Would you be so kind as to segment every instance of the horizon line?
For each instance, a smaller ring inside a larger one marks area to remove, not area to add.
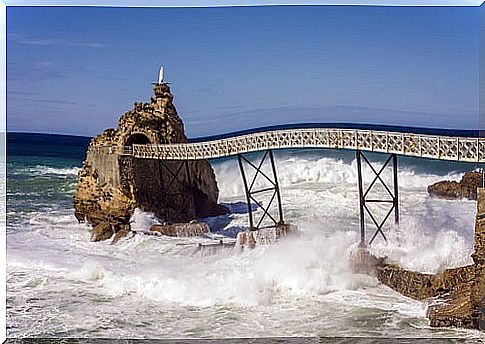
[[[63,0],[37,1],[8,1],[0,0],[0,2],[3,6],[14,7],[88,7],[151,8],[215,8],[279,6],[357,6],[380,7],[480,7],[484,4],[485,0],[429,0],[425,1],[413,0],[410,4],[410,1],[397,0],[383,1],[352,1],[336,0],[332,1],[316,0],[309,0],[300,3],[289,0],[281,0],[277,1],[267,0],[263,1],[251,0],[247,1],[231,0],[224,1],[225,3],[215,0],[208,1],[196,0],[187,1],[187,3],[181,4],[176,0],[168,0],[162,5],[158,2],[154,0],[139,0],[134,2],[126,0],[118,1],[114,1],[106,0],[103,2],[92,0],[70,1]]]

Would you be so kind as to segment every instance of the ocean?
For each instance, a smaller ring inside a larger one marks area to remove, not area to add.
[[[236,233],[248,225],[244,208],[245,198],[236,158],[212,160],[220,191],[220,201],[232,209],[234,213],[204,220],[211,225],[211,234],[200,238],[176,238],[147,236],[139,233],[112,245],[108,242],[90,242],[89,225],[77,223],[73,213],[73,197],[79,172],[90,138],[81,137],[9,132],[7,136],[7,337],[180,338],[266,337],[305,336],[440,337],[478,338],[481,334],[473,330],[431,328],[425,315],[426,304],[405,297],[382,285],[374,277],[352,273],[348,259],[359,238],[357,171],[353,152],[334,150],[280,150],[275,152],[286,222],[298,225],[302,235],[284,238],[276,244],[243,251],[230,249],[204,254],[197,250],[198,243],[210,243],[217,239],[233,240]],[[465,171],[475,169],[477,165],[399,157],[399,180],[401,224],[388,223],[385,230],[388,246],[378,237],[371,249],[408,268],[424,272],[434,272],[471,263],[476,202],[468,200],[446,200],[430,197],[426,190],[427,185],[443,179],[459,180]],[[137,210],[132,218],[134,230],[143,231],[158,221],[153,215]],[[383,156],[376,154],[367,154],[376,165],[382,164]],[[368,183],[371,176],[368,169],[363,169]],[[386,211],[379,206],[375,211],[381,215]],[[270,194],[262,197],[263,203],[268,202]]]

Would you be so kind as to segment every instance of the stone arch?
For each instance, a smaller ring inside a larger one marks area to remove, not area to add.
[[[126,140],[124,146],[131,146],[134,144],[150,144],[151,142],[150,138],[146,135],[142,133],[138,132],[134,132],[136,133],[132,133]]]

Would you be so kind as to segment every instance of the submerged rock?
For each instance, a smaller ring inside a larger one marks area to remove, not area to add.
[[[179,117],[172,101],[173,97],[167,84],[161,83],[154,86],[155,97],[147,103],[135,103],[134,108],[120,116],[117,129],[108,129],[91,140],[83,166],[79,173],[79,179],[74,199],[75,216],[81,222],[86,221],[93,226],[93,240],[105,240],[110,238],[106,224],[106,220],[110,223],[115,232],[126,228],[136,206],[144,211],[151,212],[161,219],[171,223],[188,222],[198,217],[214,216],[227,213],[228,209],[217,203],[219,193],[213,169],[207,160],[190,161],[180,169],[181,162],[144,159],[136,159],[123,153],[130,149],[133,144],[180,143],[188,142],[182,121]],[[178,174],[175,180],[173,174]]]
[[[126,226],[122,229],[116,232],[111,243],[111,244],[115,244],[122,239],[126,237],[131,233],[129,226],[125,225]],[[132,232],[134,234],[137,232]]]
[[[481,172],[468,172],[461,178],[460,182],[452,181],[441,181],[428,186],[427,190],[430,195],[442,198],[451,199],[457,199],[466,198],[472,200],[477,200],[477,188],[483,186],[484,181]]]
[[[101,241],[109,239],[113,236],[115,232],[114,231],[113,226],[110,222],[106,221],[103,221],[95,225],[91,231],[91,241],[98,242],[96,241]]]

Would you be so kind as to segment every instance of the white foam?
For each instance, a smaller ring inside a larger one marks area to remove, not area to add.
[[[463,266],[472,263],[471,254],[473,250],[474,216],[474,201],[436,201],[442,205],[439,214],[436,208],[429,208],[421,213],[417,213],[412,217],[404,217],[400,225],[392,226],[386,233],[389,244],[384,245],[382,240],[377,240],[372,249],[378,254],[387,256],[392,260],[407,268],[423,272],[438,273],[447,268]]]
[[[151,257],[137,259],[136,270],[132,267],[118,270],[119,266],[102,268],[98,265],[83,266],[79,275],[82,280],[93,279],[100,280],[105,292],[112,297],[135,294],[142,297],[157,301],[178,303],[183,305],[203,307],[228,304],[250,306],[270,304],[276,295],[284,295],[288,298],[307,297],[314,295],[323,295],[336,291],[376,285],[376,281],[370,277],[351,273],[348,262],[348,246],[355,241],[356,236],[354,232],[338,233],[324,239],[319,231],[306,228],[306,232],[313,235],[296,239],[282,241],[279,245],[260,247],[240,253],[229,251],[213,257],[203,258],[186,254],[175,257],[165,257],[152,253]],[[324,246],[321,241],[327,241]]]
[[[144,335],[160,323],[159,333],[176,336],[186,335],[185,329],[201,328],[200,333],[207,336],[219,334],[229,336],[268,335],[270,330],[285,328],[287,335],[319,335],[319,327],[332,328],[335,335],[346,334],[350,326],[352,336],[360,333],[351,313],[383,312],[394,321],[406,320],[391,331],[401,336],[410,322],[424,321],[424,306],[379,285],[375,278],[351,273],[349,265],[350,250],[359,239],[358,205],[355,162],[349,163],[329,158],[282,158],[277,159],[286,222],[298,224],[303,236],[282,240],[278,244],[241,252],[229,250],[205,256],[196,253],[198,243],[211,241],[206,238],[177,238],[144,236],[140,234],[111,246],[109,242],[90,242],[88,226],[76,222],[72,210],[55,207],[49,212],[22,213],[22,219],[10,224],[7,243],[10,303],[15,311],[23,307],[26,294],[38,298],[43,311],[56,319],[33,333],[55,333],[57,326],[76,329],[80,320],[90,316],[83,309],[95,309],[105,319],[118,319],[120,308],[128,322],[122,326],[108,322],[99,328],[99,321],[83,322],[87,334],[122,336]],[[411,269],[432,272],[469,263],[473,243],[474,201],[446,201],[427,197],[426,188],[429,183],[446,178],[458,179],[460,174],[451,174],[445,177],[429,174],[416,174],[412,170],[400,169],[401,224],[384,228],[390,244],[386,247],[378,238],[372,249]],[[234,160],[214,164],[223,202],[244,202],[238,167]],[[232,233],[247,225],[247,213],[241,213],[211,219],[209,223],[219,226],[217,234]],[[131,220],[133,229],[143,231],[160,221],[153,215],[136,209]],[[29,314],[30,318],[17,318],[16,326],[11,329],[11,335],[26,335],[40,320]],[[256,330],[251,315],[257,315],[262,324]],[[236,320],[222,324],[229,312]],[[261,199],[266,205],[271,195],[262,194]],[[286,315],[292,321],[289,327],[282,322]],[[382,207],[375,210],[380,217],[387,211]],[[140,330],[141,322],[152,322],[150,326]],[[371,233],[371,221],[367,221],[368,237]]]
[[[276,159],[278,174],[278,180],[283,189],[286,187],[308,183],[318,184],[357,185],[357,164],[355,159],[349,164],[340,159],[328,158],[315,158],[295,157],[287,158],[283,156]],[[221,197],[232,197],[244,194],[243,186],[239,170],[237,166],[237,162],[232,160],[227,160],[218,164],[214,164],[214,167],[220,191]],[[451,173],[444,176],[429,174],[417,174],[413,170],[406,168],[400,168],[398,173],[399,187],[406,190],[424,189],[429,185],[441,180],[457,180],[461,178],[462,173]],[[364,182],[368,184],[374,178],[371,170],[365,163],[363,166],[363,174]],[[256,181],[255,186],[262,188],[270,185],[261,175]],[[392,175],[389,168],[382,176],[386,183],[392,186]],[[270,177],[272,172],[267,162],[261,170]],[[252,180],[254,173],[253,169],[247,168],[246,172],[248,176],[248,180]],[[380,163],[372,163],[377,170],[383,165]]]
[[[26,174],[40,176],[46,175],[61,176],[77,176],[80,169],[79,167],[72,167],[58,168],[50,166],[42,165],[36,165],[29,168],[18,168],[13,171],[8,172],[14,174]]]
[[[104,277],[106,272],[99,262],[88,262],[83,264],[81,268],[71,273],[67,274],[67,276],[71,276],[71,278],[84,281],[95,281],[100,280]]]
[[[151,226],[156,225],[161,223],[159,219],[152,213],[148,212],[144,212],[139,209],[140,208],[135,208],[135,209],[130,220],[130,223],[132,230],[137,231],[144,231],[149,230]]]

